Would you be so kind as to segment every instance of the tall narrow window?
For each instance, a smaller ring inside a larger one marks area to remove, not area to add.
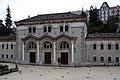
[[[2,58],[4,58],[4,54],[2,54]]]
[[[33,27],[33,33],[36,33],[36,29],[37,28]]]
[[[63,26],[60,26],[60,32],[63,32]]]
[[[8,49],[8,43],[6,46],[6,49]]]
[[[44,32],[47,32],[47,27],[45,25],[44,30]]]
[[[101,45],[101,50],[103,50],[104,49],[104,45],[102,43]]]
[[[112,49],[111,48],[111,44],[108,44],[108,50]]]
[[[116,44],[115,47],[117,49],[119,49],[119,44]]]
[[[69,30],[69,28],[67,24],[65,27],[65,32]]]
[[[48,32],[51,32],[51,26],[48,27]]]
[[[96,44],[93,44],[93,49],[96,49]]]
[[[6,58],[8,58],[8,54],[7,53]]]
[[[32,31],[31,26],[29,29],[29,33],[33,32]]]
[[[4,44],[2,44],[2,49],[4,49]]]
[[[11,49],[13,49],[13,44],[11,44]]]

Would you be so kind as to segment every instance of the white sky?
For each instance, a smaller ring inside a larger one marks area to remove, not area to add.
[[[5,17],[6,13],[6,9],[8,4],[10,8],[10,9],[12,13],[11,12],[12,20],[15,21],[16,21],[27,18],[29,14],[32,18],[32,16],[36,16],[38,14],[42,14],[57,13],[72,11],[81,10],[83,6],[84,10],[89,10],[89,9],[91,5],[93,6],[97,6],[98,10],[102,4],[102,3],[106,1],[110,7],[115,6],[120,4],[120,0],[0,0],[0,19],[4,20],[6,16]]]

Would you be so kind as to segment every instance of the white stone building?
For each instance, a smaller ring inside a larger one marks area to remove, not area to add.
[[[16,22],[17,29],[16,34],[16,39],[14,39],[12,43],[10,39],[15,37],[11,36],[8,41],[0,38],[0,47],[2,47],[3,41],[4,41],[5,46],[7,43],[11,44],[9,45],[14,44],[14,49],[8,49],[11,50],[7,52],[7,48],[0,50],[0,61],[6,61],[24,64],[28,64],[47,65],[66,66],[71,66],[100,65],[119,65],[120,61],[119,62],[120,54],[120,47],[119,49],[120,41],[120,34],[115,34],[117,33],[112,34],[108,33],[100,34],[87,34],[87,27],[85,22],[86,18],[80,15],[75,14],[71,12],[67,12],[65,13],[47,14],[43,15],[39,15],[29,18]],[[7,58],[6,54],[10,54],[12,53],[13,57],[10,59],[3,57],[3,53]]]
[[[103,2],[103,3],[100,8],[99,11],[99,18],[102,22],[106,23],[107,22],[109,17],[112,16],[118,16],[120,20],[120,6],[119,5],[111,7],[110,8],[108,4],[106,3],[108,2]]]

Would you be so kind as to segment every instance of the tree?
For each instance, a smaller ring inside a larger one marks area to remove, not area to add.
[[[7,12],[5,22],[6,31],[7,31],[9,35],[11,32],[12,21],[11,18],[11,14],[10,9],[8,4],[7,10],[6,8]]]

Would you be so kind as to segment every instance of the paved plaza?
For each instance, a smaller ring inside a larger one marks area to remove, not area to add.
[[[18,65],[19,69],[19,71],[17,72],[12,73],[1,76],[0,75],[0,80],[120,80],[120,66],[115,66],[109,67],[111,66],[105,67],[79,67],[75,68],[71,67],[58,67],[44,66],[40,66],[24,65]],[[9,63],[0,63],[1,64],[5,64],[9,65],[10,68],[15,67],[15,64]]]

